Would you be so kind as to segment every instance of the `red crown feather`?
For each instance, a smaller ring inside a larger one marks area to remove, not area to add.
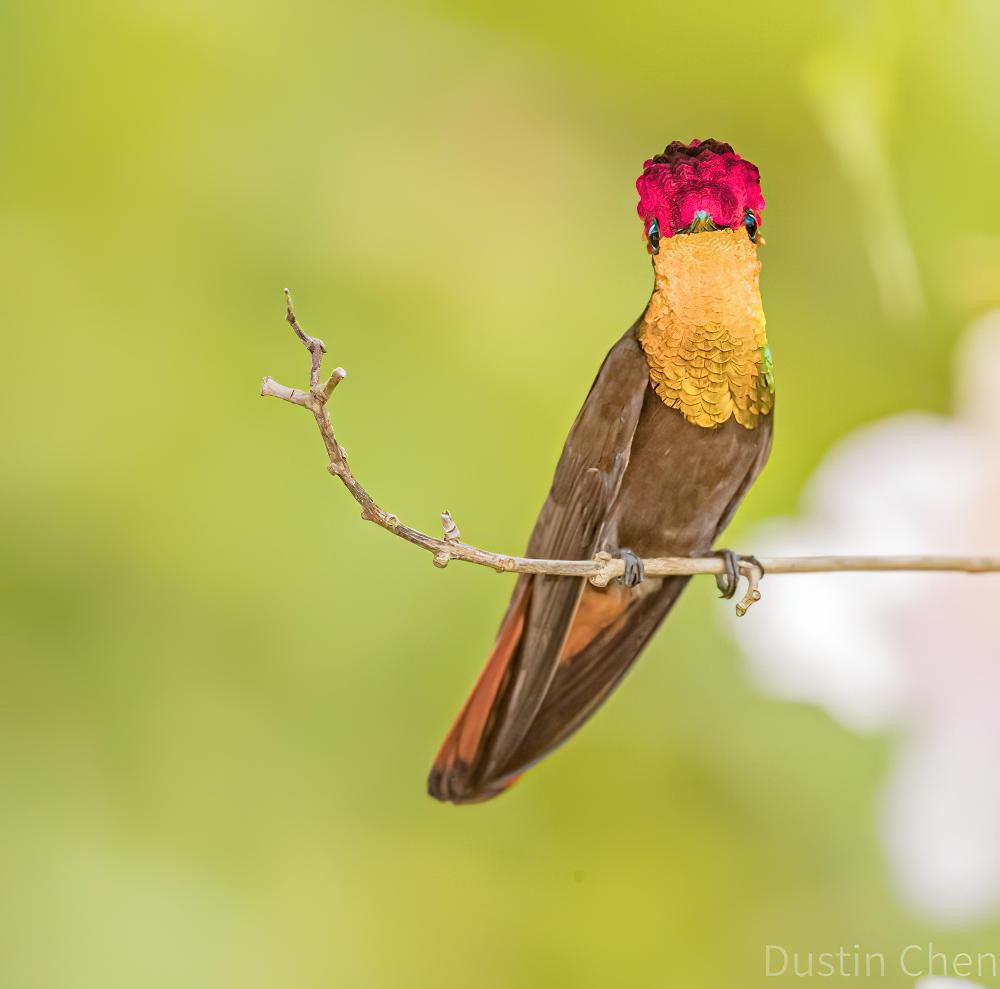
[[[653,219],[658,221],[661,237],[668,237],[692,224],[696,213],[704,211],[718,227],[736,228],[743,225],[747,210],[751,210],[759,225],[765,202],[761,193],[759,171],[756,166],[740,157],[729,144],[711,139],[704,141],[694,140],[688,145],[675,141],[668,145],[663,153],[645,161],[643,174],[635,181],[639,196],[638,213],[643,219],[647,233]]]

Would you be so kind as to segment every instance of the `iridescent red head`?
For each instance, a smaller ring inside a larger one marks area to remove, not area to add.
[[[645,233],[665,237],[698,228],[699,223],[705,223],[706,229],[752,227],[754,237],[765,203],[761,193],[759,172],[756,166],[740,157],[729,144],[710,139],[686,144],[674,141],[662,153],[646,161],[643,172],[635,184],[639,193],[638,213],[643,220]]]

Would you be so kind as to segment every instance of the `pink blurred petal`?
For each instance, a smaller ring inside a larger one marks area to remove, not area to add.
[[[1000,590],[994,577],[940,574],[822,575],[766,579],[763,603],[732,628],[761,687],[775,696],[818,704],[855,731],[898,730],[900,751],[884,796],[881,831],[897,885],[910,904],[942,923],[964,924],[1000,914],[1000,813],[1000,717],[1000,624],[994,619]],[[830,553],[1000,553],[1000,405],[993,397],[994,384],[1000,377],[1000,314],[994,312],[971,327],[958,353],[959,416],[953,419],[917,413],[897,416],[856,431],[833,448],[807,486],[799,519],[770,522],[747,540],[760,555],[806,555]]]

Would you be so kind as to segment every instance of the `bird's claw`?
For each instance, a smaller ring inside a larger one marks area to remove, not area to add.
[[[634,587],[641,583],[645,578],[645,574],[643,561],[631,549],[623,548],[620,552],[620,556],[624,563],[624,569],[623,582],[626,587]]]
[[[739,580],[739,558],[731,549],[717,550],[714,555],[718,556],[725,562],[725,571],[716,575],[715,580],[720,593],[720,597],[728,600],[734,596],[738,588]]]

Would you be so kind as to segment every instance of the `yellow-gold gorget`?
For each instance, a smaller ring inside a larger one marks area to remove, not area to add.
[[[719,426],[733,416],[743,427],[752,428],[773,409],[773,385],[759,285],[760,263],[755,245],[742,227],[692,234],[678,234],[660,241],[658,254],[654,255],[656,285],[638,332],[649,365],[650,378],[660,398],[694,424],[705,427]]]

